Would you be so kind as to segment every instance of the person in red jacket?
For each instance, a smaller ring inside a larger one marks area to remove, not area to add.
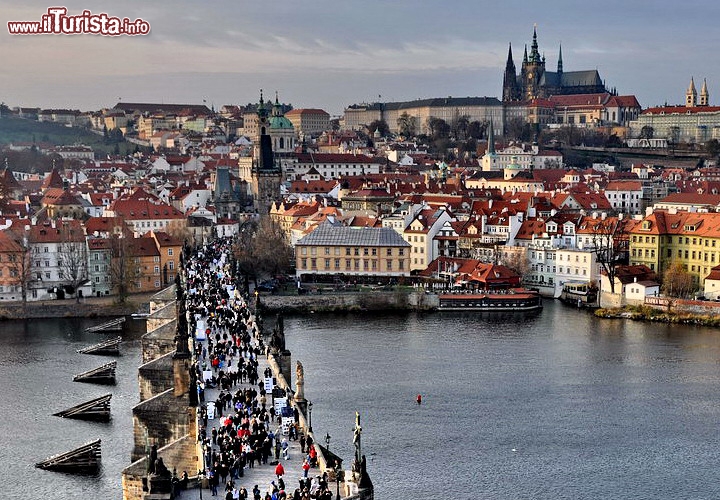
[[[276,467],[275,469],[275,473],[278,478],[279,478],[284,475],[284,468],[281,462],[279,462]]]

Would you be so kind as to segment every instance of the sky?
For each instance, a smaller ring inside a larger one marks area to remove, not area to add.
[[[620,95],[634,94],[643,107],[682,103],[692,76],[698,91],[706,78],[712,105],[720,102],[720,72],[717,21],[720,17],[720,3],[703,0],[607,0],[601,4],[579,0],[278,0],[70,1],[63,3],[0,1],[0,65],[0,101],[12,106],[96,110],[113,106],[117,102],[153,102],[221,105],[257,102],[260,90],[298,108],[321,108],[338,117],[348,105],[376,101],[402,101],[434,97],[500,96],[508,46],[512,42],[514,61],[519,68],[524,44],[531,44],[533,26],[537,26],[539,47],[550,72],[556,70],[558,47],[562,44],[564,71],[597,69],[609,88],[615,87]],[[72,16],[87,10],[133,20],[141,18],[150,24],[149,35],[109,37],[89,34],[20,36],[8,34],[7,21],[39,21],[49,7],[64,5]]]

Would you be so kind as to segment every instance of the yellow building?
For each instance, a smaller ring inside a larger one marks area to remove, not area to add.
[[[720,264],[720,213],[706,213],[680,212],[673,211],[656,211],[643,219],[644,220],[629,233],[630,265],[641,264],[646,265],[660,276],[674,263],[680,262],[688,273],[692,275],[696,286],[702,287],[705,278],[710,272],[712,268]]]
[[[321,225],[311,233],[299,240],[296,245],[296,275],[302,281],[313,275],[320,276],[343,275],[350,279],[369,277],[385,278],[405,276],[410,273],[410,245],[392,228],[379,228],[335,226],[327,223]]]

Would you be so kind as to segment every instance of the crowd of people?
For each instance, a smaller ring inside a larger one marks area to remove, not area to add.
[[[269,367],[260,373],[260,358],[266,355],[266,347],[249,304],[249,298],[238,291],[229,239],[220,239],[206,245],[185,260],[184,281],[187,315],[190,332],[195,332],[194,372],[192,378],[196,383],[198,406],[198,438],[203,449],[204,471],[212,496],[222,496],[227,500],[289,500],[330,499],[333,495],[328,485],[327,474],[309,478],[309,470],[317,466],[317,451],[310,435],[305,434],[299,426],[299,415],[295,407],[293,421],[283,426],[281,417],[271,403],[272,396],[266,393],[264,379],[273,375]],[[290,441],[299,441],[304,458],[297,487],[286,484],[284,461],[289,459]],[[262,490],[256,483],[252,488],[243,485],[246,473],[256,467],[274,467],[275,479]],[[209,398],[210,392],[217,397]]]

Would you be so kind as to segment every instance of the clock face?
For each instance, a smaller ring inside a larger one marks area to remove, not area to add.
[[[528,77],[529,79],[533,79],[533,74],[531,71],[528,75]]]

